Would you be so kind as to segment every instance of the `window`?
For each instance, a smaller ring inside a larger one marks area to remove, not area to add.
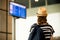
[[[36,7],[41,6],[45,6],[45,0],[40,0],[37,2],[34,1],[36,0],[30,0],[31,2],[31,7]],[[27,6],[28,9],[29,7],[29,0],[16,0],[14,1]],[[53,4],[57,4],[60,3],[60,0],[47,0],[48,4],[49,5]]]

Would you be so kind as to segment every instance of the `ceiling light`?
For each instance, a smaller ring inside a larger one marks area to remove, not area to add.
[[[40,0],[35,0],[35,2],[38,2]]]

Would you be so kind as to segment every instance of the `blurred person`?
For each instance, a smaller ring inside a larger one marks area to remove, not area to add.
[[[46,8],[42,7],[41,6],[38,10],[37,15],[37,19],[38,17],[37,22],[38,23],[34,23],[31,27],[30,33],[31,32],[29,36],[28,40],[53,40],[53,33],[55,32],[53,28],[49,23],[48,25],[47,18],[47,14],[48,16]]]

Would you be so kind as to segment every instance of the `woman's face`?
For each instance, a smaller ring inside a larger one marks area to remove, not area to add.
[[[47,21],[46,18],[46,16],[38,16],[37,22],[39,23],[37,24],[41,24]]]

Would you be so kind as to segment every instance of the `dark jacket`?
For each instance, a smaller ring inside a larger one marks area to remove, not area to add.
[[[31,29],[34,28],[30,34],[28,40],[49,40],[51,39],[46,39],[44,35],[43,31],[40,27],[46,26],[50,26],[52,29],[51,31],[53,35],[54,31],[52,27],[52,26],[48,24],[46,25],[37,25],[36,23],[32,25]]]
[[[39,27],[37,24],[35,24],[31,27],[34,28],[32,32],[30,34],[28,40],[44,40],[45,39],[43,33],[42,29],[40,28]]]

